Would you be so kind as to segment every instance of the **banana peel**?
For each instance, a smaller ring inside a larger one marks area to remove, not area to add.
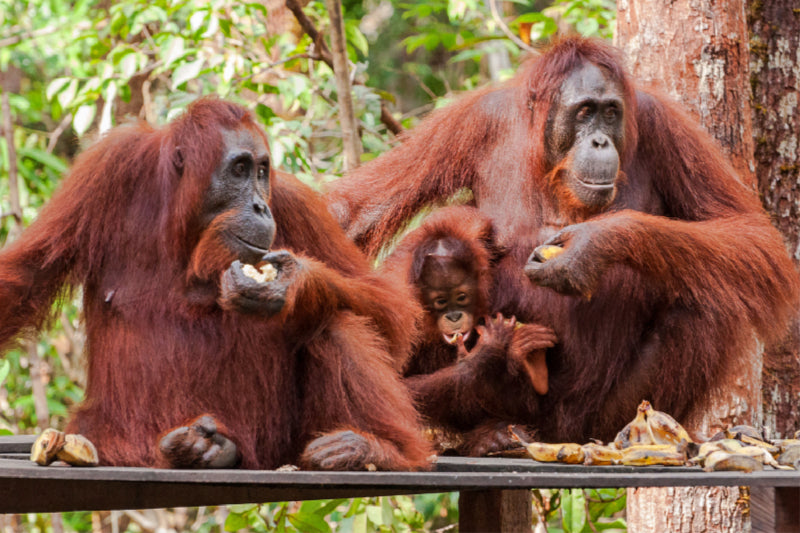
[[[660,445],[664,444],[677,445],[683,442],[689,443],[693,442],[687,431],[671,416],[663,412],[654,410],[649,402],[645,400],[638,406],[636,418],[628,424],[617,435],[613,444],[619,449],[624,449],[631,446],[650,445]]]
[[[47,466],[58,460],[73,466],[85,467],[99,465],[99,456],[95,447],[85,436],[77,434],[68,434],[48,427],[37,439],[32,446],[30,460],[42,466]]]

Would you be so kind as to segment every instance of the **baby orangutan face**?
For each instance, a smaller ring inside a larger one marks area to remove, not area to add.
[[[466,342],[469,338],[475,324],[478,284],[477,275],[469,270],[460,262],[448,255],[427,255],[420,279],[424,306],[434,319],[439,330],[448,344],[456,344],[460,336]]]

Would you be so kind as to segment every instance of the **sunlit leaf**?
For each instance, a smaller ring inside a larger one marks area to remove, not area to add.
[[[232,532],[247,528],[249,524],[247,518],[241,514],[238,513],[230,512],[227,517],[225,521],[224,527],[225,531]]]
[[[192,62],[183,64],[176,68],[172,76],[172,90],[176,89],[189,80],[194,79],[198,76],[203,66],[205,61],[202,57]]]
[[[0,363],[0,384],[2,384],[8,375],[11,367],[10,363],[6,360],[2,360]]]
[[[78,136],[82,136],[90,127],[96,115],[96,104],[85,104],[78,108],[73,119],[73,126]]]
[[[46,96],[47,100],[52,100],[54,96],[70,82],[70,78],[64,77],[54,79],[48,85],[46,91]]]
[[[330,527],[323,517],[312,513],[290,513],[287,517],[291,524],[300,531],[307,533],[328,533],[331,531]]]
[[[562,512],[562,525],[566,533],[581,533],[586,524],[586,503],[584,494],[582,489],[571,489],[562,496],[561,506]]]

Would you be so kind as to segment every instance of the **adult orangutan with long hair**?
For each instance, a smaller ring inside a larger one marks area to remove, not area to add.
[[[96,444],[103,464],[141,466],[275,468],[288,462],[315,469],[415,469],[425,467],[429,452],[410,398],[394,370],[411,346],[416,308],[405,285],[392,286],[375,276],[362,254],[348,241],[315,192],[272,166],[265,134],[245,109],[217,99],[202,99],[190,105],[183,116],[159,130],[142,123],[114,129],[79,157],[64,184],[20,238],[0,251],[0,346],[6,347],[22,330],[41,330],[52,314],[52,303],[65,290],[82,284],[89,368],[85,397],[66,430],[84,435]],[[275,278],[253,279],[246,271],[271,264]]]
[[[602,41],[565,37],[526,64],[506,85],[472,92],[453,104],[435,112],[394,149],[333,184],[328,197],[330,209],[360,247],[373,256],[422,206],[442,202],[464,187],[473,191],[475,207],[495,222],[497,243],[510,251],[495,269],[490,311],[553,327],[560,344],[548,351],[549,391],[541,403],[540,437],[547,439],[582,441],[590,437],[610,440],[644,397],[682,421],[719,384],[729,367],[749,354],[754,334],[768,343],[782,335],[800,300],[800,283],[784,245],[753,192],[742,184],[711,138],[674,104],[655,93],[633,87],[617,50]],[[561,246],[564,252],[548,261],[533,250],[546,243]]]

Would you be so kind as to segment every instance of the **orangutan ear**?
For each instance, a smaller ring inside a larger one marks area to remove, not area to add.
[[[176,146],[173,158],[173,164],[175,169],[178,173],[182,173],[184,166],[184,157],[180,146]]]

